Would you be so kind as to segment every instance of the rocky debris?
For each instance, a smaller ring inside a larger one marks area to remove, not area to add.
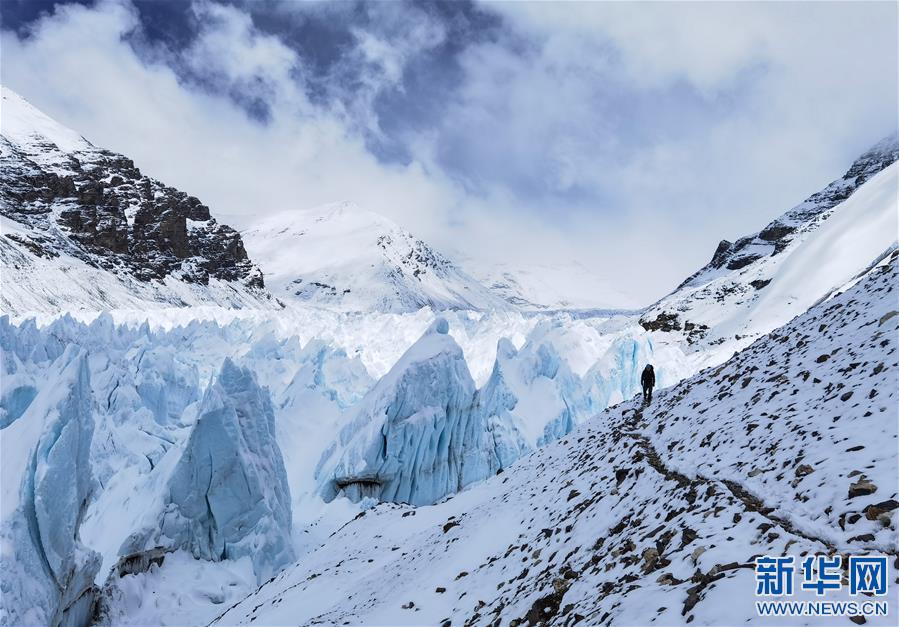
[[[672,332],[679,331],[684,331],[688,342],[693,343],[705,336],[709,330],[708,326],[704,324],[685,321],[681,324],[679,316],[675,313],[661,312],[653,319],[640,318],[639,324],[647,331]]]
[[[865,517],[869,520],[877,520],[884,514],[891,512],[899,507],[899,502],[893,499],[892,499],[875,504],[869,505],[864,509]]]
[[[872,494],[877,491],[877,486],[872,483],[865,478],[861,478],[858,482],[851,484],[849,488],[849,498],[854,498],[860,496],[864,496]]]
[[[640,325],[648,331],[656,331],[665,332],[680,331],[682,328],[677,314],[673,313],[662,312],[657,315],[655,319],[640,319]]]
[[[154,565],[158,567],[164,563],[166,555],[171,552],[171,549],[160,547],[150,549],[121,556],[113,567],[113,571],[120,578],[130,575],[138,574],[147,571]]]

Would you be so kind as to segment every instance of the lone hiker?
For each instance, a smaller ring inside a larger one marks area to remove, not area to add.
[[[647,364],[644,369],[641,376],[641,383],[643,390],[644,403],[650,403],[652,399],[652,391],[655,384],[655,378],[654,369],[651,364]]]

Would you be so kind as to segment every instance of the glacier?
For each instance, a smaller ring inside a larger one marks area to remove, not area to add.
[[[158,585],[157,575],[179,567],[193,571],[184,556],[219,565],[237,581],[262,582],[327,539],[332,532],[376,500],[432,504],[510,467],[523,455],[567,433],[598,407],[635,389],[633,360],[668,350],[683,371],[692,368],[691,356],[661,338],[652,340],[623,315],[583,319],[560,313],[532,315],[513,312],[418,311],[410,314],[351,314],[313,309],[272,312],[207,308],[194,310],[114,311],[92,316],[84,312],[24,319],[0,316],[0,363],[3,367],[0,406],[4,441],[33,420],[61,369],[79,353],[91,402],[87,471],[93,481],[78,515],[78,542],[93,555],[75,570],[90,581],[101,621],[117,622],[141,594],[134,585]],[[36,593],[10,587],[9,599],[33,598]],[[6,534],[24,517],[9,513]],[[3,470],[18,463],[15,457],[4,455]]]
[[[159,522],[148,529],[129,536],[118,553],[133,556],[147,549],[187,549],[197,558],[212,561],[250,556],[258,583],[270,577],[295,557],[290,538],[292,525],[290,493],[283,460],[276,440],[274,412],[268,392],[259,386],[252,372],[226,359],[216,380],[207,388],[198,411],[198,417],[182,453],[168,481],[168,493]]]
[[[0,612],[3,624],[84,625],[91,615],[96,592],[94,580],[101,564],[100,555],[80,542],[80,525],[95,485],[89,460],[93,431],[92,398],[86,354],[72,345],[43,373],[52,383],[35,396],[17,419],[0,431],[0,446],[4,462],[3,473],[2,520],[0,527],[3,559],[0,563],[2,590]]]
[[[474,409],[475,385],[458,344],[448,335],[449,325],[445,318],[438,317],[415,344],[409,349],[352,412],[341,429],[336,444],[324,454],[319,470],[324,498],[331,501],[340,493],[356,501],[366,498],[423,505],[433,503],[473,482],[494,474],[498,466],[483,419]]]

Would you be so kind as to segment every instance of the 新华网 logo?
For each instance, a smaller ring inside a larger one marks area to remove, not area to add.
[[[799,583],[798,590],[812,592],[818,597],[824,597],[833,592],[839,592],[847,581],[850,600],[778,601],[772,600],[756,602],[757,613],[762,616],[888,616],[888,602],[876,598],[886,596],[888,591],[888,568],[887,555],[850,555],[844,565],[843,556],[819,554],[805,557],[798,561],[795,556],[765,556],[755,559],[755,594],[759,597],[792,597],[795,593],[797,579]]]

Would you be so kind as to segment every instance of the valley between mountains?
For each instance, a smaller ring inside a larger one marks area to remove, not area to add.
[[[270,217],[240,231],[218,221],[214,207],[145,175],[129,158],[95,146],[4,87],[0,123],[0,452],[2,456],[0,618],[9,625],[423,625],[729,625],[770,622],[755,612],[754,559],[767,555],[887,555],[891,612],[899,610],[897,415],[899,316],[897,221],[899,138],[892,134],[858,157],[841,177],[747,237],[721,242],[708,263],[655,303],[639,309],[582,267],[480,268],[472,260],[455,261],[383,216],[345,202]],[[655,363],[658,389],[648,406],[640,398],[640,371]],[[852,617],[855,623],[894,625],[892,616]],[[845,587],[831,598],[849,600]]]

